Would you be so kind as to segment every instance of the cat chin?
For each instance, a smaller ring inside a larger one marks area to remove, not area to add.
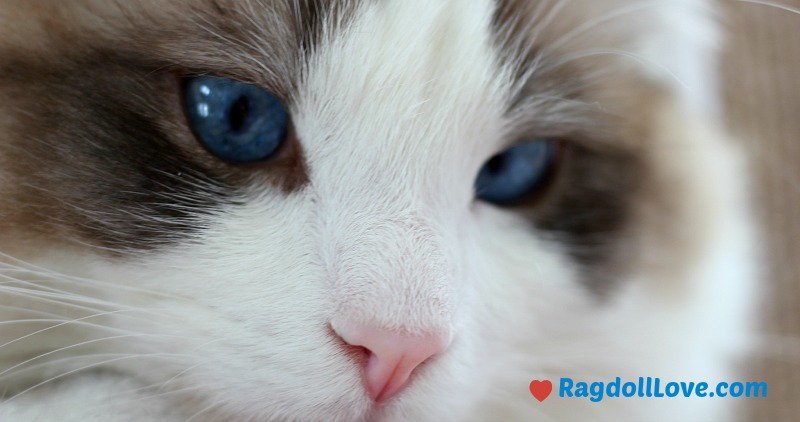
[[[340,399],[328,405],[320,402],[272,402],[265,398],[257,402],[251,402],[236,394],[218,394],[214,399],[200,400],[196,397],[187,398],[161,391],[139,378],[119,372],[104,370],[71,377],[53,383],[0,406],[0,420],[19,422],[52,421],[73,422],[184,422],[189,419],[200,422],[214,422],[235,417],[239,420],[278,421],[336,421],[399,422],[411,420],[445,420],[452,418],[467,420],[463,406],[452,407],[470,398],[470,392],[464,391],[461,395],[453,391],[430,394],[426,398],[414,391],[388,404],[377,404],[372,401]],[[309,386],[293,396],[297,398],[305,396],[312,400],[319,389]],[[332,398],[340,391],[324,391]]]

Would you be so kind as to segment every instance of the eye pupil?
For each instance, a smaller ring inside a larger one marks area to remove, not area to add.
[[[234,132],[238,132],[244,125],[247,119],[248,114],[249,110],[249,102],[247,96],[241,96],[233,105],[230,111],[229,116],[229,123],[231,128]]]
[[[498,154],[491,158],[486,164],[486,168],[490,174],[495,175],[501,172],[501,171],[505,165],[505,154]]]

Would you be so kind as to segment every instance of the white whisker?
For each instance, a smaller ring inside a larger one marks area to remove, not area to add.
[[[761,0],[731,0],[742,3],[746,3],[750,4],[767,6],[773,8],[789,12],[800,16],[800,9],[784,4],[776,2]]]
[[[61,322],[53,326],[42,329],[36,331],[15,339],[2,344],[0,344],[0,349],[17,342],[41,333],[42,333],[64,326],[89,319],[109,315],[113,315],[127,311],[108,311],[110,312],[105,312],[91,315],[80,318],[75,319]],[[30,320],[33,321],[39,321],[37,320]],[[14,320],[9,322],[15,322]]]
[[[44,385],[57,380],[82,371],[95,368],[112,363],[138,358],[152,358],[182,356],[165,353],[153,353],[151,354],[146,354],[126,355],[111,359],[98,362],[65,372],[47,379],[34,385],[7,399],[4,403],[8,403],[31,391]],[[91,356],[78,356],[82,358],[90,357]]]
[[[646,66],[660,70],[669,76],[679,84],[688,90],[690,89],[686,83],[679,78],[674,72],[662,64],[654,61],[642,56],[625,50],[609,49],[590,49],[562,56],[559,60],[553,63],[548,63],[546,69],[557,68],[573,61],[595,56],[605,56],[603,55],[618,56],[628,58]]]

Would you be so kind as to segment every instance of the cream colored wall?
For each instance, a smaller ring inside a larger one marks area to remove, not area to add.
[[[800,421],[800,14],[761,5],[749,4],[736,0],[720,0],[728,6],[730,38],[725,63],[727,67],[726,96],[730,126],[747,140],[757,174],[756,195],[767,236],[766,241],[772,273],[771,277],[763,279],[764,286],[772,289],[764,314],[768,320],[765,330],[769,339],[763,359],[755,363],[751,378],[769,381],[769,395],[767,399],[749,400],[749,420]],[[782,5],[800,9],[800,0],[775,0]]]

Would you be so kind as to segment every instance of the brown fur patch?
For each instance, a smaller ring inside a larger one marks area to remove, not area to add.
[[[669,91],[645,77],[632,62],[613,55],[601,54],[575,58],[581,52],[625,49],[628,40],[623,32],[586,26],[591,18],[615,13],[628,2],[600,2],[592,5],[582,2],[500,0],[493,21],[494,38],[501,62],[510,69],[519,90],[509,105],[508,113],[512,126],[511,139],[515,141],[547,137],[565,140],[567,151],[557,174],[545,195],[515,208],[556,242],[562,244],[585,271],[584,281],[594,290],[603,292],[614,285],[609,282],[633,266],[641,235],[637,204],[659,198],[668,203],[673,193],[655,184],[658,168],[647,161],[659,135],[655,130],[660,110],[670,97]],[[682,216],[666,206],[660,211],[662,219],[658,224],[678,228],[683,223]]]
[[[311,0],[294,2],[205,0],[172,2],[43,2],[35,4],[0,4],[0,22],[8,24],[0,43],[0,90],[3,142],[0,146],[1,231],[20,231],[56,238],[73,238],[117,253],[127,250],[145,250],[185,239],[209,223],[207,217],[242,201],[243,186],[263,183],[290,195],[308,183],[308,172],[301,146],[293,132],[276,156],[266,162],[243,165],[227,164],[208,153],[192,135],[182,109],[181,88],[175,74],[215,74],[257,84],[273,92],[291,108],[307,55],[327,35],[321,32],[349,19],[356,9],[351,2],[324,3]],[[27,36],[14,36],[15,27]]]

